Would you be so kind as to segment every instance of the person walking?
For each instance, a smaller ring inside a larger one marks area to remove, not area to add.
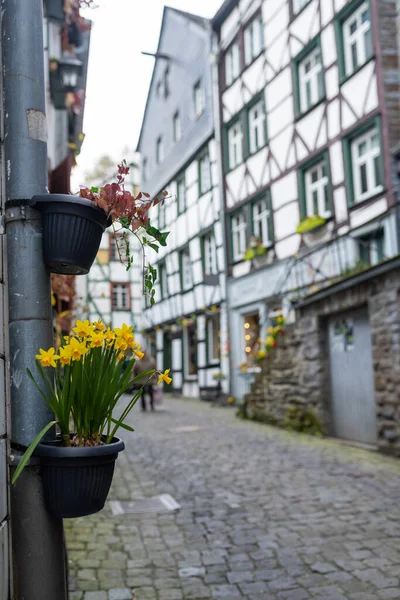
[[[155,360],[148,351],[145,351],[142,359],[136,361],[133,368],[133,372],[134,376],[138,376],[148,371],[156,368],[156,362]],[[146,402],[146,396],[148,396],[150,400],[150,407],[153,412],[154,410],[153,385],[151,379],[144,387],[141,397],[141,408],[144,413],[147,409]],[[137,384],[141,387],[146,379],[146,375],[143,380],[139,380]]]

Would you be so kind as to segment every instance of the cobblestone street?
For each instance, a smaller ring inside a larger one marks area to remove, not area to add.
[[[136,429],[134,433],[123,432],[127,450],[119,458],[109,500],[134,500],[168,493],[182,506],[179,511],[167,514],[113,515],[109,501],[101,513],[85,518],[65,521],[69,559],[71,600],[188,600],[244,598],[248,600],[361,600],[400,599],[400,463],[393,459],[330,441],[319,440],[236,419],[234,409],[213,408],[202,402],[167,399],[155,414],[141,414],[137,407],[128,421]]]

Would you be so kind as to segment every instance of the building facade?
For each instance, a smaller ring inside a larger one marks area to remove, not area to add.
[[[157,217],[151,218],[161,231],[170,231],[167,247],[162,249],[154,262],[159,274],[154,305],[145,309],[143,329],[156,354],[159,369],[171,368],[174,391],[183,395],[197,397],[215,390],[218,384],[216,376],[223,374],[222,388],[227,389],[229,375],[227,321],[225,298],[225,265],[219,181],[218,153],[214,135],[212,74],[210,62],[212,34],[210,22],[194,15],[165,7],[152,80],[150,87],[138,147],[142,162],[142,189],[154,196],[166,190],[168,195],[164,204],[160,204]]]
[[[289,313],[290,303],[357,271],[391,258],[398,253],[398,216],[396,212],[396,189],[398,181],[393,154],[399,139],[399,79],[396,34],[396,1],[380,2],[376,0],[226,0],[213,20],[219,51],[219,71],[220,123],[224,166],[223,193],[226,217],[227,251],[229,266],[228,293],[233,394],[240,399],[247,390],[239,367],[243,362],[250,371],[260,344],[279,307]]]

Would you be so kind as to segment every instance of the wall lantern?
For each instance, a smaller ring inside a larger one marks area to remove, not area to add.
[[[83,64],[80,60],[73,56],[63,55],[58,62],[58,71],[64,92],[76,92],[79,86],[78,85],[79,78],[82,73],[83,68]]]

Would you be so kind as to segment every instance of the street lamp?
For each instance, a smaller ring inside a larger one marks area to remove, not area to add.
[[[83,69],[83,64],[80,60],[73,56],[67,55],[63,55],[58,62],[58,70],[61,81],[63,87],[65,92],[76,92],[78,88],[78,81]]]

